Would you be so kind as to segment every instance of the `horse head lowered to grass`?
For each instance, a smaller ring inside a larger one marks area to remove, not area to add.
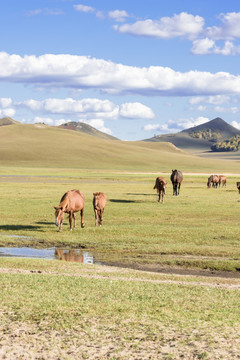
[[[183,180],[183,176],[181,171],[174,169],[176,170],[172,170],[172,175],[171,173],[170,179],[172,183],[173,187],[173,195],[179,195],[180,191],[181,184]]]
[[[77,190],[70,190],[65,193],[62,197],[60,201],[60,203],[57,207],[53,207],[55,208],[56,226],[59,226],[59,231],[61,231],[65,213],[68,213],[69,215],[70,231],[72,231],[72,218],[74,218],[74,229],[76,226],[76,212],[80,212],[81,218],[81,227],[84,228],[83,218],[84,206],[85,202],[84,199],[84,195],[81,191]]]
[[[97,223],[100,227],[102,224],[103,218],[103,214],[106,203],[106,197],[105,193],[101,192],[96,192],[94,193],[93,194],[93,207],[95,215],[95,226],[97,226]]]

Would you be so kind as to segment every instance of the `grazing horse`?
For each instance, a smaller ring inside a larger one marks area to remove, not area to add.
[[[93,207],[95,214],[95,226],[97,226],[97,222],[100,227],[102,224],[103,218],[103,214],[106,203],[106,195],[102,192],[97,192],[93,193]]]
[[[173,195],[179,196],[181,184],[183,180],[183,176],[181,171],[174,169],[176,170],[172,170],[172,175],[171,173],[170,179],[172,183],[173,187]]]
[[[164,196],[166,192],[166,187],[167,183],[163,177],[157,177],[155,183],[155,187],[154,185],[153,189],[157,189],[158,196],[158,200],[156,201],[164,203]]]
[[[62,226],[64,218],[64,214],[67,213],[69,214],[70,231],[72,231],[72,216],[74,219],[74,229],[76,226],[76,215],[75,213],[79,211],[81,216],[81,227],[84,228],[83,218],[84,206],[85,201],[84,200],[84,196],[82,192],[78,190],[70,190],[63,195],[60,201],[60,202],[59,206],[55,207],[56,226],[59,226],[59,232],[62,230]]]
[[[213,187],[217,188],[218,184],[220,186],[221,181],[218,175],[212,175],[208,178],[207,187],[210,188],[212,184],[212,188]]]
[[[236,184],[240,195],[240,182],[236,182]]]
[[[226,176],[222,175],[219,175],[220,181],[219,187],[221,183],[223,188],[224,185],[226,188],[226,183],[227,181]]]

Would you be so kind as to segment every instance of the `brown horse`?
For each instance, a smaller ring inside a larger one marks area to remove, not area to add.
[[[219,175],[220,181],[219,187],[221,183],[223,188],[224,185],[226,188],[226,183],[227,181],[226,176],[222,175]]]
[[[153,189],[157,189],[158,196],[158,200],[156,201],[164,203],[164,196],[166,192],[166,187],[167,183],[163,177],[157,177],[155,183],[155,187],[154,185]]]
[[[236,182],[236,184],[240,195],[240,182]]]
[[[81,227],[84,228],[83,218],[84,206],[85,201],[84,200],[84,196],[82,192],[78,190],[70,190],[63,195],[60,201],[60,202],[59,206],[55,207],[56,226],[59,226],[59,233],[62,229],[62,226],[64,218],[64,214],[67,213],[69,214],[70,231],[72,231],[72,216],[74,219],[74,229],[76,226],[76,212],[80,211],[81,219]]]
[[[218,184],[220,187],[220,179],[218,175],[212,175],[208,178],[207,187],[210,188],[212,184],[212,188],[213,187],[217,188]]]
[[[103,214],[106,203],[106,195],[102,192],[97,192],[93,193],[93,207],[95,214],[95,226],[97,226],[97,222],[100,227],[102,224],[103,218]]]
[[[181,171],[174,169],[176,170],[172,170],[172,175],[171,173],[170,179],[172,183],[173,187],[173,195],[179,196],[181,184],[183,180],[183,176]]]

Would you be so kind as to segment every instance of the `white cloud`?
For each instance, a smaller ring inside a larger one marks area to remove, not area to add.
[[[204,24],[204,19],[199,16],[194,16],[185,12],[179,13],[181,14],[176,14],[172,17],[163,17],[158,20],[154,20],[150,19],[138,21],[132,24],[117,25],[113,28],[117,31],[121,33],[127,33],[140,36],[148,36],[166,39],[176,37],[186,37],[191,38],[197,35],[202,32]]]
[[[145,126],[144,125],[144,130],[149,131],[158,130],[162,133],[174,133],[186,129],[200,125],[209,121],[209,119],[204,117],[199,117],[197,118],[182,119],[174,120],[169,120],[167,123],[163,124],[149,124]]]
[[[93,119],[95,120],[91,120],[87,123],[92,126],[100,131],[101,131],[107,134],[112,135],[112,131],[108,128],[105,127],[104,122],[102,119]]]
[[[189,99],[189,103],[193,105],[199,104],[201,103],[208,104],[212,104],[217,105],[226,103],[226,104],[230,102],[230,97],[225,95],[215,95],[217,96],[201,97],[194,97]]]
[[[239,130],[240,130],[240,122],[232,121],[231,124],[233,126]]]
[[[79,5],[73,5],[75,9],[75,10],[86,13],[91,12],[95,12],[95,8],[93,8],[93,7],[81,4],[77,4]]]
[[[193,46],[191,50],[192,53],[196,55],[216,54],[227,55],[225,56],[232,55],[236,55],[240,52],[240,48],[239,46],[235,46],[232,42],[228,41],[225,42],[223,47],[221,49],[218,45],[217,47],[214,41],[208,38],[204,38],[206,39],[202,39],[193,41]]]
[[[155,115],[154,114],[152,110],[148,107],[138,102],[134,102],[136,103],[125,103],[120,106],[120,114],[122,117],[131,118],[138,119],[136,118],[145,119],[149,119],[154,118]]]
[[[229,13],[225,13],[227,14],[222,13],[219,17],[222,23],[220,26],[216,26],[208,27],[206,30],[207,35],[213,39],[218,40],[232,40],[236,38],[240,38],[240,29],[239,25],[240,19],[240,12],[236,13],[237,12],[233,12]]]
[[[3,108],[5,109],[0,109],[0,117],[13,117],[15,114],[15,110],[12,108]]]
[[[142,67],[127,66],[100,59],[92,58],[84,56],[47,54],[38,57],[34,56],[28,56],[10,55],[4,52],[0,52],[0,81],[15,83],[31,84],[34,86],[48,87],[52,89],[61,87],[75,89],[97,89],[106,93],[113,94],[138,94],[150,96],[154,95],[171,96],[191,96],[195,95],[200,96],[207,95],[240,94],[240,75],[233,75],[227,72],[219,72],[215,73],[196,71],[191,71],[183,73],[175,71],[171,68],[158,66]]]
[[[219,112],[226,113],[230,113],[234,114],[238,112],[239,112],[239,108],[235,107],[226,108],[218,106],[217,105],[214,109],[214,111],[218,112],[219,114]]]
[[[12,103],[12,99],[10,98],[0,98],[0,106],[4,108],[9,107]]]
[[[126,20],[127,17],[129,17],[128,13],[124,10],[113,10],[115,11],[110,11],[108,14],[109,17],[114,20],[118,22],[122,22]]]
[[[143,104],[138,102],[132,103],[124,103],[119,106],[108,100],[102,100],[95,98],[85,98],[80,100],[76,100],[71,98],[59,99],[61,98],[49,98],[41,101],[31,99],[20,102],[16,102],[15,105],[18,108],[24,108],[34,113],[48,114],[53,115],[69,116],[69,115],[77,117],[82,121],[95,119],[114,120],[121,118],[138,119],[150,119],[155,117],[152,109]]]

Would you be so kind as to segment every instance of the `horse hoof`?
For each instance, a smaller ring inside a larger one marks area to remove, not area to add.
[[[83,222],[81,225],[81,228],[84,228],[85,226],[85,224]]]

